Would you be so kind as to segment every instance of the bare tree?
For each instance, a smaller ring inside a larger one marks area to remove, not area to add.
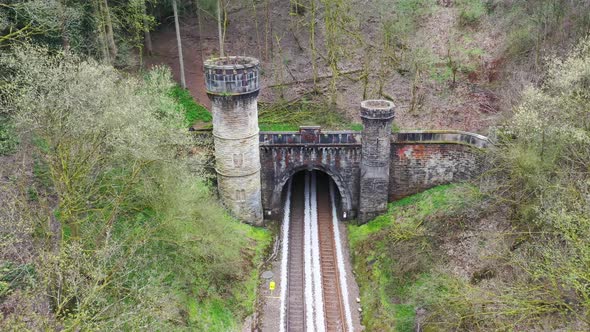
[[[181,78],[181,86],[186,89],[186,82],[185,78],[184,65],[181,40],[178,15],[177,2],[178,1],[174,0],[172,2],[174,14],[175,24],[177,43],[179,55],[180,74]]]
[[[222,25],[221,15],[223,6],[221,2],[222,2],[222,0],[218,0],[217,3],[217,11],[218,31],[219,38],[220,52],[220,56],[224,58],[224,37],[225,33],[223,32]],[[225,16],[225,11],[224,13],[224,18]],[[225,24],[225,19],[224,22]]]
[[[118,49],[114,40],[113,26],[109,6],[107,0],[103,0],[104,9],[103,7],[105,26],[106,30],[106,34],[111,61],[114,61],[118,52]]]
[[[144,0],[143,4],[144,16],[144,35],[145,51],[147,55],[152,55],[153,51],[153,47],[152,42],[151,35],[147,22],[147,4]]]

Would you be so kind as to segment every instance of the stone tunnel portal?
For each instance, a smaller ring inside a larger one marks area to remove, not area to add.
[[[237,56],[209,59],[205,63],[207,93],[212,103],[213,128],[212,133],[215,149],[215,170],[217,174],[219,196],[230,212],[241,220],[256,225],[263,225],[264,219],[277,219],[281,215],[285,184],[296,174],[302,171],[316,171],[327,175],[338,189],[339,199],[336,203],[340,220],[358,219],[359,223],[364,223],[387,210],[388,201],[424,190],[438,184],[467,179],[480,172],[480,161],[476,154],[464,145],[480,148],[487,146],[488,138],[470,133],[448,131],[391,133],[391,127],[395,114],[395,104],[385,100],[366,100],[361,102],[360,115],[363,126],[363,131],[322,131],[319,126],[302,126],[298,132],[260,132],[258,125],[258,108],[257,99],[260,88],[260,62],[254,58]]]

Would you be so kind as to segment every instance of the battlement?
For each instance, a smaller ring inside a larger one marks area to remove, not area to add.
[[[322,131],[320,127],[302,126],[298,132],[260,132],[260,146],[284,146],[305,145],[324,146],[347,145],[360,145],[360,139],[361,133],[357,131]]]
[[[260,88],[259,71],[260,65],[258,60],[252,57],[232,56],[206,60],[204,64],[205,72],[205,78],[207,93],[211,95],[239,95],[246,94],[258,91]]]

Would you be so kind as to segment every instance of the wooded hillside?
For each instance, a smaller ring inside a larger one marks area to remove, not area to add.
[[[360,129],[358,110],[361,99],[386,98],[397,104],[394,131],[402,129],[459,129],[490,135],[493,145],[485,153],[487,171],[474,182],[440,188],[391,204],[388,213],[363,226],[349,225],[351,250],[361,293],[365,327],[370,331],[585,331],[590,329],[590,89],[590,1],[553,0],[5,0],[0,3],[0,331],[129,331],[144,330],[237,331],[255,312],[260,269],[271,247],[272,230],[243,225],[225,212],[216,195],[210,140],[190,134],[188,127],[205,128],[212,126],[203,84],[202,60],[222,55],[248,55],[261,59],[260,127],[264,130],[293,130],[305,123],[340,129]]]

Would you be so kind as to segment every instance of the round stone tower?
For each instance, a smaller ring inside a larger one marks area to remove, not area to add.
[[[218,189],[223,202],[233,215],[243,221],[256,225],[262,224],[261,185],[260,171],[259,138],[257,99],[259,88],[259,60],[249,57],[231,56],[227,57],[210,59],[204,62],[207,93],[212,103],[213,129]]]
[[[392,102],[384,100],[366,100],[361,102],[361,117],[364,128],[362,132],[362,138],[360,191],[359,210],[358,219],[360,223],[365,223],[380,214],[384,213],[387,209],[388,195],[391,146],[391,126],[394,116],[394,109],[395,105]]]

